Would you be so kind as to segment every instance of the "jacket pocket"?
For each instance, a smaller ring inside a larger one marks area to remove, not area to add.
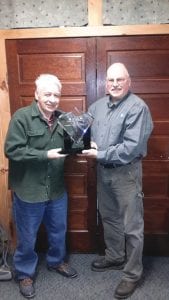
[[[38,129],[34,130],[31,130],[27,131],[27,133],[28,143],[29,147],[40,150],[45,150],[47,146],[47,145],[50,141],[50,134],[46,134],[44,129]]]
[[[27,131],[27,135],[30,137],[38,136],[42,136],[46,133],[45,132],[43,129],[40,129],[36,130],[31,130]]]

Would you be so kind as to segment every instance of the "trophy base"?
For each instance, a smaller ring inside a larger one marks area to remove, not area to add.
[[[88,149],[90,149],[90,128],[88,128],[88,129],[84,135],[83,134],[82,143],[84,145],[80,145],[80,143],[77,147],[73,148],[73,142],[69,135],[68,135],[66,131],[64,131],[64,149],[63,149],[58,153],[70,155],[81,154],[83,150]]]
[[[73,155],[77,154],[81,154],[83,149],[81,148],[74,148],[72,149],[63,149],[58,153],[62,154]]]

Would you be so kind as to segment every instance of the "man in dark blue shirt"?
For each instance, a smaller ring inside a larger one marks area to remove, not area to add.
[[[129,297],[134,291],[138,284],[142,276],[143,271],[142,260],[144,226],[143,215],[142,188],[142,159],[147,153],[147,142],[153,128],[152,118],[148,107],[142,99],[130,92],[130,88],[131,80],[128,71],[124,65],[120,63],[115,63],[108,68],[107,73],[106,87],[109,95],[98,100],[89,107],[89,112],[93,115],[94,119],[91,130],[92,140],[91,144],[92,149],[82,151],[85,155],[96,157],[97,161],[97,190],[99,210],[102,220],[104,231],[104,236],[106,248],[104,257],[96,260],[92,263],[92,271],[105,271],[109,269],[123,269],[123,274],[122,279],[115,291],[115,298],[122,299]]]

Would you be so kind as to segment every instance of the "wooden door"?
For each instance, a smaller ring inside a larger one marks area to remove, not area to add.
[[[143,163],[143,179],[144,205],[145,231],[145,245],[144,250],[146,254],[169,254],[169,239],[168,235],[169,231],[169,35],[159,35],[155,36],[140,36],[108,37],[101,37],[97,39],[97,59],[98,63],[97,72],[97,97],[103,96],[105,92],[105,82],[106,70],[109,65],[115,62],[123,62],[127,67],[131,76],[132,82],[132,91],[145,100],[151,111],[154,123],[154,129],[148,145],[148,154]]]
[[[32,39],[10,40],[6,40],[6,48],[10,99],[11,113],[14,113],[18,108],[30,104],[34,96],[34,82],[36,77],[42,73],[49,73],[57,75],[61,81],[63,86],[60,108],[66,111],[71,111],[75,106],[82,111],[86,111],[88,105],[96,99],[96,83],[95,68],[96,70],[95,38],[76,38],[72,39],[70,38],[58,39]],[[94,252],[96,247],[95,241],[96,231],[96,193],[95,186],[96,184],[94,168],[95,162],[91,159],[73,157],[69,157],[66,161],[65,174],[69,197],[68,230],[68,243],[70,251],[83,252]],[[42,231],[38,240],[40,249],[44,248],[44,232]]]
[[[85,111],[87,106],[105,93],[105,83],[106,69],[111,63],[119,61],[123,62],[129,70],[132,81],[132,91],[144,99],[150,108],[154,122],[154,129],[148,145],[148,154],[143,163],[143,181],[145,220],[145,254],[169,254],[169,241],[168,237],[169,223],[169,112],[169,35],[154,36],[136,36],[112,37],[61,39],[46,39],[10,40],[6,42],[9,83],[12,114],[19,107],[29,104],[32,99],[34,88],[34,79],[39,73],[46,72],[56,73],[63,83],[63,91],[61,107],[65,110],[71,110],[74,105]],[[95,166],[93,160],[77,159],[72,158],[67,160],[66,175],[70,198],[68,239],[70,247],[73,251],[87,252],[96,248],[95,240],[97,228],[96,219],[96,189]],[[103,235],[100,240],[103,246]]]

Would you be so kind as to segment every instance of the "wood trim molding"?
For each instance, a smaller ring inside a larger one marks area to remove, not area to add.
[[[103,17],[102,10],[102,0],[88,0],[88,25],[91,26],[98,26],[102,25],[102,15]]]
[[[47,28],[43,28],[21,29],[14,29],[0,30],[0,39],[8,39],[41,38],[64,37],[79,37],[102,36],[115,36],[136,35],[140,35],[163,34],[169,34],[169,24],[147,24],[145,25],[134,25],[112,26],[98,26],[76,27],[69,27]]]
[[[2,224],[6,226],[7,230],[9,230],[9,225],[11,217],[10,218],[11,208],[10,210],[11,203],[10,199],[11,199],[10,191],[8,189],[8,162],[4,155],[4,142],[8,125],[10,118],[9,96],[8,91],[8,86],[6,77],[7,71],[6,65],[5,44],[5,40],[1,39],[0,40],[0,58],[1,62],[0,83],[0,220]]]

